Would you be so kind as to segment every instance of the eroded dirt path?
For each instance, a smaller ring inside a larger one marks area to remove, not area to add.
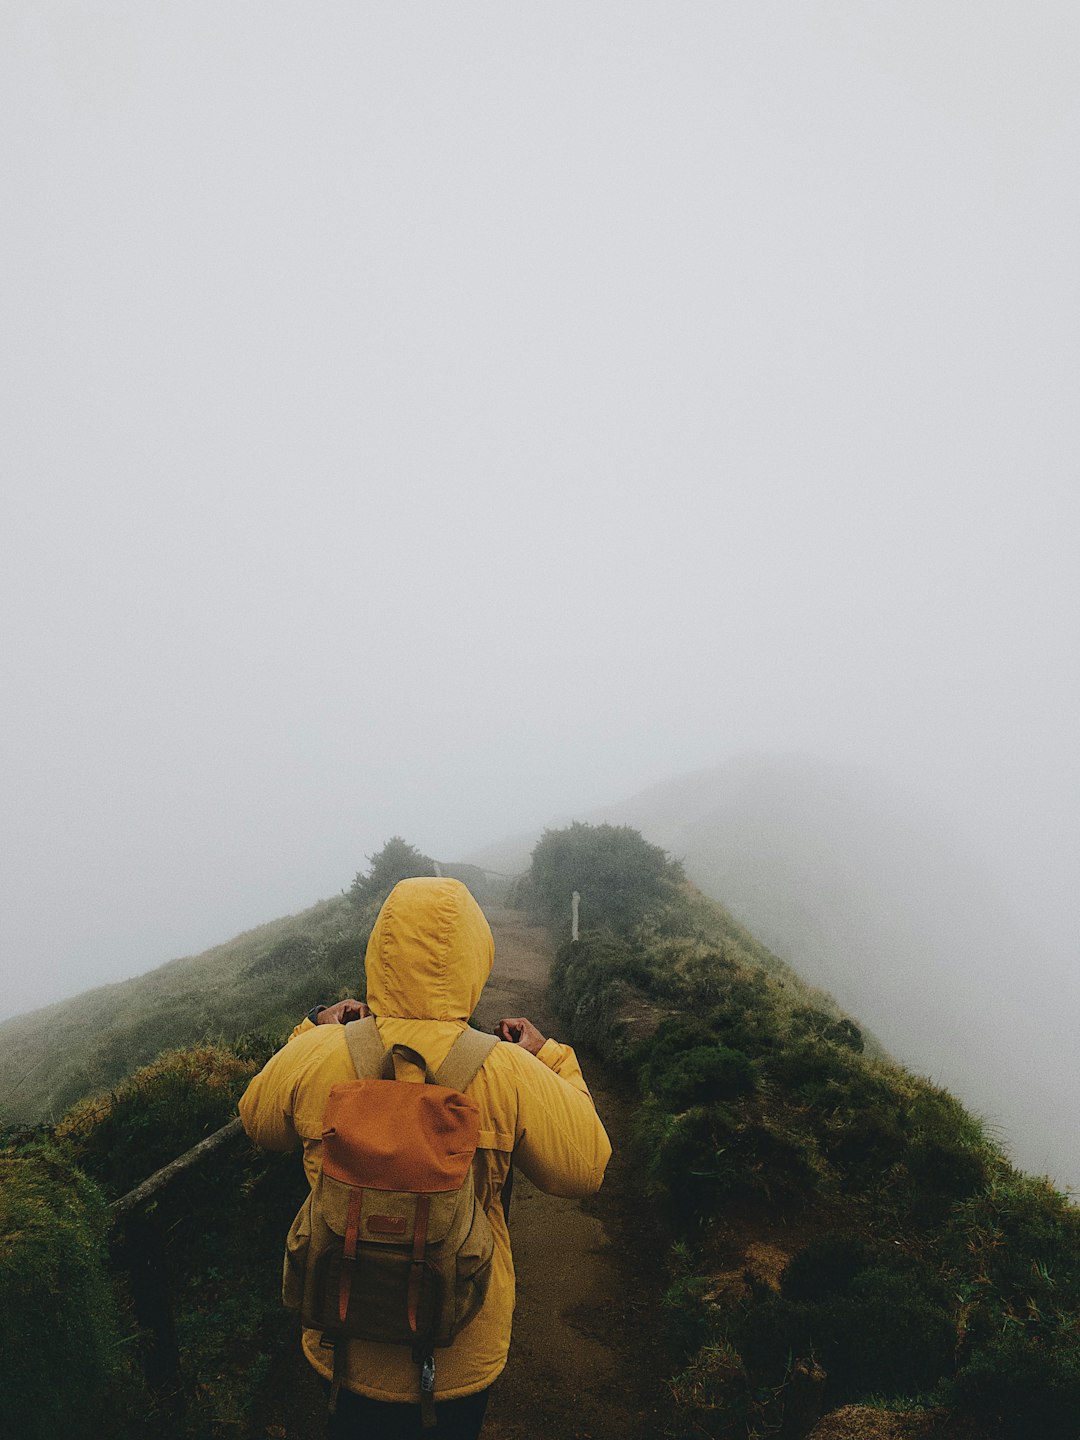
[[[661,1282],[654,1241],[633,1189],[628,1149],[629,1105],[597,1060],[580,1056],[586,1080],[613,1144],[613,1156],[600,1194],[584,1202],[545,1196],[516,1174],[509,1222],[519,1291],[509,1363],[493,1391],[483,1440],[596,1440],[600,1439],[655,1440],[664,1432],[666,1358],[653,1347],[659,1330],[658,1293]],[[528,1015],[546,1035],[561,1036],[544,1003],[551,953],[544,931],[528,925],[518,911],[488,911],[496,943],[496,963],[475,1018],[485,1028],[503,1016]]]
[[[482,1440],[661,1440],[670,1408],[663,1380],[670,1368],[659,1348],[661,1275],[656,1241],[635,1192],[629,1149],[630,1104],[596,1059],[580,1056],[585,1077],[613,1145],[613,1156],[600,1194],[583,1202],[544,1196],[519,1174],[515,1176],[509,1224],[519,1291],[509,1363],[494,1388]],[[475,1024],[488,1029],[504,1016],[528,1015],[546,1035],[561,1036],[544,1003],[552,951],[544,933],[515,911],[488,909],[496,944],[496,963],[475,1017]],[[283,1364],[273,1388],[277,1392],[254,1434],[289,1440],[321,1440],[325,1421],[325,1402],[299,1353]]]

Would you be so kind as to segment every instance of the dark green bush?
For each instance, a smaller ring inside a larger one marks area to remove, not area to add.
[[[294,1341],[294,1323],[280,1305],[280,1258],[284,1236],[306,1188],[298,1156],[259,1155],[240,1136],[181,1174],[155,1198],[148,1221],[161,1238],[184,1371],[189,1422],[177,1432],[205,1439],[242,1424],[276,1355]],[[126,1191],[235,1115],[236,1099],[255,1067],[220,1046],[168,1053],[105,1096],[79,1104],[56,1128],[64,1152],[101,1178],[113,1194]]]
[[[1080,1432],[1080,1357],[1075,1344],[1052,1348],[1040,1339],[1025,1334],[1015,1326],[992,1336],[962,1369],[944,1392],[946,1399],[976,1416],[994,1435],[1009,1440],[1076,1440]]]
[[[859,1054],[863,1053],[865,1048],[865,1042],[861,1031],[849,1017],[844,1017],[834,1020],[826,1027],[824,1038],[834,1044]]]
[[[902,1119],[909,1141],[904,1158],[911,1189],[911,1205],[932,1224],[956,1202],[964,1200],[984,1188],[988,1177],[989,1152],[981,1125],[950,1094],[925,1084],[908,1105]]]
[[[1080,1307],[1080,1211],[1047,1180],[1002,1169],[988,1185],[954,1208],[944,1235],[947,1256],[960,1268],[974,1256],[980,1279],[998,1299],[1005,1312],[1029,1313],[1033,1308],[1043,1315],[1068,1317]]]
[[[569,932],[572,892],[580,893],[582,927],[608,929],[627,936],[647,918],[657,924],[678,899],[683,867],[629,826],[591,825],[577,822],[561,830],[546,830],[531,854],[529,896],[536,918],[560,935]]]
[[[128,1368],[126,1336],[109,1279],[107,1245],[109,1217],[101,1194],[58,1149],[44,1146],[0,1154],[0,1379],[7,1432],[24,1440],[98,1440],[99,1435],[125,1436],[140,1401],[141,1385]]]
[[[682,1056],[695,1049],[712,1044],[716,1039],[715,1033],[705,1020],[697,1017],[681,1016],[664,1020],[649,1038],[640,1045],[632,1057],[634,1066],[639,1072],[643,1089],[650,1090],[656,1083]]]
[[[956,1329],[936,1279],[906,1259],[879,1258],[870,1246],[849,1239],[834,1237],[813,1247],[787,1269],[781,1296],[762,1302],[740,1320],[734,1330],[735,1342],[757,1384],[776,1386],[783,1383],[791,1358],[814,1356],[827,1372],[827,1400],[834,1405],[881,1396],[891,1398],[916,1397],[927,1394],[952,1370]]]
[[[756,1004],[730,996],[708,1013],[710,1029],[726,1044],[743,1052],[753,1059],[764,1057],[776,1048],[779,1042],[779,1030],[775,1013],[767,1003],[760,1001]]]
[[[57,1134],[80,1167],[116,1199],[202,1139],[230,1121],[236,1114],[236,1102],[254,1071],[254,1065],[239,1061],[233,1053],[217,1047],[201,1047],[186,1051],[167,1052],[152,1065],[138,1071],[108,1095],[81,1103],[57,1126]]]
[[[983,1155],[958,1143],[949,1144],[922,1138],[910,1146],[906,1158],[907,1170],[916,1190],[919,1203],[928,1210],[946,1208],[955,1201],[966,1199],[986,1183],[986,1165]]]
[[[781,1292],[786,1299],[795,1302],[816,1302],[835,1297],[847,1295],[856,1276],[874,1265],[880,1252],[859,1236],[831,1233],[823,1236],[799,1252],[787,1266],[781,1280]]]
[[[750,1177],[750,1188],[771,1202],[806,1202],[820,1186],[821,1168],[812,1137],[783,1129],[773,1122],[756,1121],[743,1126],[738,1138],[737,1156]]]
[[[674,1111],[749,1094],[755,1088],[756,1078],[752,1065],[743,1053],[719,1045],[699,1045],[676,1056],[659,1074],[655,1065],[650,1067],[651,1085],[654,1094],[659,1102]]]
[[[738,1130],[734,1115],[723,1105],[696,1107],[674,1116],[655,1106],[644,1106],[639,1131],[641,1148],[647,1157],[646,1174],[658,1195],[669,1222],[677,1232],[691,1228],[717,1211],[728,1200],[753,1190],[753,1176],[737,1154]]]
[[[392,836],[379,851],[368,856],[369,868],[367,875],[358,872],[350,886],[349,897],[360,909],[373,909],[380,906],[398,882],[408,878],[436,876],[437,872],[435,861],[399,836]]]
[[[878,1110],[872,1109],[860,1111],[845,1108],[815,1127],[823,1151],[831,1163],[839,1168],[846,1177],[865,1183],[882,1176],[905,1155],[907,1141],[899,1123],[896,1107]]]
[[[552,968],[548,991],[549,1002],[561,1020],[569,1026],[574,1043],[590,1046],[609,1058],[618,1059],[621,1054],[621,1039],[614,1027],[621,1005],[634,990],[642,990],[649,971],[635,948],[624,949],[614,937],[603,932],[587,932],[576,945],[567,941],[558,951]]]
[[[768,1068],[770,1074],[807,1103],[826,1113],[838,1108],[861,1109],[879,1102],[895,1103],[888,1086],[870,1073],[860,1056],[807,1035],[793,1040],[770,1057]]]
[[[713,1323],[713,1313],[705,1298],[708,1283],[705,1277],[695,1273],[690,1252],[686,1245],[678,1244],[672,1248],[671,1281],[662,1297],[668,1342],[678,1363],[689,1358],[709,1339]]]
[[[824,1349],[822,1362],[832,1377],[838,1402],[880,1395],[892,1398],[926,1396],[953,1369],[956,1341],[955,1322],[936,1294],[936,1288],[913,1270],[898,1272],[883,1266],[860,1273],[853,1281],[849,1297],[827,1306],[835,1325],[833,1347]]]

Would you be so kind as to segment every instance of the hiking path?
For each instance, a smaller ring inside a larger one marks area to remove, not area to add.
[[[666,1360],[657,1345],[662,1268],[649,1218],[643,1211],[630,1153],[631,1102],[598,1060],[579,1054],[587,1084],[614,1148],[602,1191],[584,1201],[547,1197],[516,1172],[510,1214],[510,1231],[517,1278],[517,1301],[509,1363],[494,1387],[482,1440],[657,1440],[671,1407],[663,1382]],[[487,908],[496,946],[495,965],[473,1021],[489,1031],[501,1017],[528,1016],[546,1036],[562,1038],[544,1003],[552,952],[546,933],[515,910]],[[326,1402],[296,1344],[295,1354],[284,1358],[252,1440],[322,1440]]]

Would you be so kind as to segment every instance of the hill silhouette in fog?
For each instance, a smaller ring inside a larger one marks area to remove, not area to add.
[[[1070,1018],[1075,1009],[1068,975],[1011,914],[996,884],[939,818],[864,772],[799,757],[749,757],[719,767],[678,777],[578,818],[633,826],[684,862],[688,876],[709,896],[718,900],[808,982],[832,993],[843,1008],[864,1022],[900,1062],[948,1087],[996,1127],[1019,1166],[1080,1187],[1080,1082],[1074,1070]],[[517,837],[472,858],[505,868],[525,864],[533,837]]]

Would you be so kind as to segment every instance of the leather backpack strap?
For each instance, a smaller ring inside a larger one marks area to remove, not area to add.
[[[499,1042],[496,1036],[484,1033],[467,1026],[457,1039],[434,1077],[434,1083],[463,1093],[482,1066],[487,1057]]]
[[[358,1078],[381,1078],[385,1062],[389,1060],[391,1064],[390,1078],[393,1078],[392,1059],[386,1050],[380,1037],[374,1016],[368,1016],[362,1019],[347,1023],[344,1028],[349,1052]]]

